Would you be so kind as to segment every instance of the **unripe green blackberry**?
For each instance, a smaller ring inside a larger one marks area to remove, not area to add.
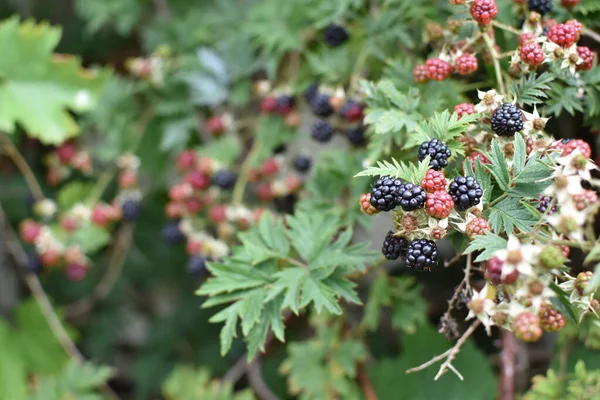
[[[538,316],[530,312],[523,312],[517,316],[513,322],[513,331],[516,337],[523,341],[528,342],[534,342],[540,339],[543,333],[543,331],[540,325],[540,320]]]
[[[540,266],[547,269],[556,269],[560,268],[564,264],[565,260],[561,250],[555,246],[551,245],[544,247],[540,253],[539,260]]]
[[[575,287],[579,295],[583,296],[585,292],[585,290],[589,282],[593,276],[593,272],[591,271],[586,271],[579,273],[576,278]]]

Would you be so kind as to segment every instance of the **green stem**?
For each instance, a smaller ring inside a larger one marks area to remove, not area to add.
[[[521,35],[521,32],[518,30],[508,25],[506,25],[495,20],[492,20],[491,24],[496,27],[502,30],[512,33],[516,35]]]
[[[501,94],[505,95],[506,93],[499,61],[498,56],[494,47],[494,44],[491,39],[487,34],[483,34],[483,38],[485,42],[493,62],[495,73],[496,78],[499,88]]]
[[[254,163],[255,162],[259,152],[259,147],[258,142],[255,142],[249,152],[246,158],[241,167],[239,176],[237,181],[234,187],[232,197],[232,205],[240,205],[243,199],[244,194],[246,186],[248,182],[251,170]]]
[[[506,197],[507,197],[508,193],[505,193],[503,194],[490,203],[488,204],[488,208],[490,208],[497,204],[498,202],[502,200]]]

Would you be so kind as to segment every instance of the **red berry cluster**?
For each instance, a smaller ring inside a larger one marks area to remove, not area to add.
[[[521,48],[520,53],[520,57],[523,62],[531,66],[537,66],[541,64],[544,60],[545,56],[543,50],[540,45],[534,42],[524,44]]]
[[[498,10],[495,0],[474,0],[470,8],[470,12],[474,20],[481,25],[486,25],[490,24],[492,20],[497,16]]]
[[[74,170],[87,175],[91,174],[93,170],[93,161],[91,156],[88,151],[78,149],[77,145],[74,141],[70,140],[57,147],[51,152],[47,154],[44,160],[47,167],[46,176],[46,181],[49,186],[56,186],[69,177]]]
[[[572,24],[559,24],[551,26],[547,32],[547,36],[550,41],[566,49],[576,43],[579,38],[580,34],[578,27],[571,23]]]

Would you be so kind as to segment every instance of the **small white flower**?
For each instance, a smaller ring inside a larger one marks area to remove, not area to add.
[[[534,107],[533,113],[524,112],[525,118],[524,129],[524,133],[527,135],[533,133],[538,133],[542,132],[545,127],[547,122],[550,118],[542,118],[537,110],[537,107]]]
[[[489,283],[486,284],[479,293],[474,289],[471,301],[468,306],[469,308],[469,313],[466,318],[467,320],[475,318],[479,319],[485,327],[486,331],[490,336],[491,332],[491,326],[495,325],[491,318],[494,313],[496,305],[494,301],[489,298]]]
[[[576,149],[569,154],[570,155],[560,157],[556,160],[558,164],[564,166],[562,173],[563,174],[568,176],[577,175],[582,179],[587,180],[591,180],[591,176],[590,171],[598,169],[596,165],[590,160],[583,156],[579,149]],[[586,160],[583,164],[582,160]]]
[[[117,158],[116,164],[119,168],[123,169],[127,169],[135,171],[139,168],[141,163],[139,158],[132,153],[128,152],[124,153]]]
[[[61,252],[65,249],[63,243],[58,240],[52,231],[48,226],[43,226],[35,240],[36,249],[38,253],[43,253],[47,251],[54,250]]]
[[[35,202],[34,209],[35,213],[45,218],[50,218],[55,215],[57,210],[57,206],[55,202],[49,199],[45,199]]]
[[[573,202],[569,201],[562,204],[558,212],[548,216],[546,218],[549,224],[553,226],[558,232],[576,241],[583,241],[583,228],[587,217],[585,213],[577,210]]]
[[[581,185],[581,180],[578,175],[572,176],[566,176],[563,172],[563,167],[556,169],[552,176],[554,178],[554,182],[544,190],[544,194],[555,198],[558,204],[562,204],[568,202],[573,195],[583,194],[585,190]]]
[[[82,203],[76,203],[71,209],[69,213],[70,213],[70,215],[74,217],[77,222],[86,222],[90,220],[92,212],[91,208]]]
[[[541,251],[539,247],[529,244],[524,246],[515,235],[510,235],[508,241],[506,249],[497,251],[495,255],[503,262],[502,274],[502,278],[504,278],[508,275],[512,274],[516,269],[520,274],[528,276],[535,276],[535,273],[532,267],[537,261],[538,256]]]
[[[490,112],[496,109],[501,103],[504,97],[503,95],[499,94],[493,89],[485,92],[478,90],[478,98],[482,101],[475,106],[475,110],[479,113],[485,113]]]

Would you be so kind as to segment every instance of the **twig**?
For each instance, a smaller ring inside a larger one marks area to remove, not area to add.
[[[232,383],[232,384],[236,382],[246,373],[248,364],[246,358],[246,354],[245,352],[227,372],[223,377],[222,380],[223,383]]]
[[[90,311],[96,303],[105,299],[110,293],[118,279],[122,271],[130,244],[132,240],[134,228],[134,224],[127,224],[119,232],[105,273],[91,295],[71,304],[67,308],[67,313],[70,318],[76,318]]]
[[[584,30],[583,35],[588,37],[593,40],[599,43],[600,43],[600,34],[596,33],[596,32],[589,28],[585,29]]]
[[[521,32],[518,30],[510,26],[499,22],[495,20],[492,20],[491,24],[496,27],[505,31],[510,32],[516,35],[521,35]]]
[[[41,312],[53,334],[65,351],[69,357],[77,362],[83,362],[84,358],[69,335],[55,311],[38,278],[35,274],[26,271],[24,280],[40,308]],[[25,271],[27,260],[27,255],[19,243],[16,235],[6,218],[6,214],[0,204],[0,231],[4,236],[4,240],[10,253],[15,261],[22,271]],[[118,400],[119,398],[107,384],[102,386],[103,392],[111,399]]]
[[[458,50],[459,53],[462,52],[474,43],[481,38],[483,32],[479,31],[472,37],[465,42]]]
[[[261,400],[277,400],[280,398],[274,394],[264,381],[262,376],[260,364],[260,360],[261,359],[257,358],[246,367],[247,372],[248,381],[253,390],[258,396]]]
[[[45,198],[43,191],[33,172],[27,162],[6,133],[2,132],[0,135],[5,152],[11,159],[24,178],[29,189],[37,201]]]
[[[467,289],[471,290],[470,282],[470,278],[472,263],[472,253],[467,254],[467,258],[465,270],[465,280]]]
[[[360,363],[358,366],[358,370],[357,372],[358,376],[358,380],[366,400],[378,400],[377,395],[372,385],[372,383],[367,373],[366,372],[364,364]]]
[[[498,57],[498,56],[494,47],[494,44],[490,38],[487,34],[483,34],[483,38],[485,42],[489,52],[492,59],[495,72],[496,79],[499,86],[500,93],[504,95],[506,94]]]
[[[499,400],[513,400],[515,391],[515,367],[516,345],[516,341],[513,333],[506,330],[501,330],[501,342],[502,346],[501,359],[501,373],[499,385]]]
[[[445,268],[447,268],[453,265],[454,264],[463,257],[463,254],[461,253],[456,254],[451,260],[447,261],[444,265]]]
[[[232,195],[232,205],[239,205],[243,199],[244,194],[246,186],[248,182],[251,170],[259,151],[258,141],[255,141],[241,167],[239,176],[234,187]]]
[[[445,358],[445,360],[441,365],[434,379],[436,381],[448,370],[450,370],[458,376],[460,380],[465,380],[462,376],[451,363],[454,359],[466,341],[477,328],[481,322],[477,319],[463,334],[452,348],[441,354],[424,363],[419,366],[410,369],[406,371],[407,374],[420,371],[440,361]]]

